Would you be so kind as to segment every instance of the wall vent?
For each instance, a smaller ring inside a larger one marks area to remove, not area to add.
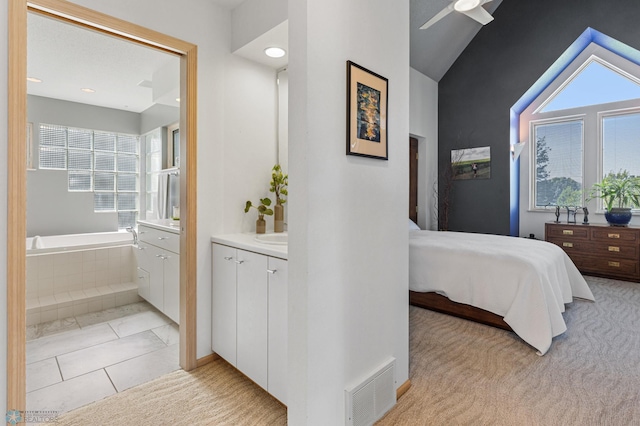
[[[367,426],[372,425],[378,420],[390,409],[395,405],[396,401],[395,378],[395,358],[392,358],[358,385],[352,388],[345,389],[346,407],[346,426]]]

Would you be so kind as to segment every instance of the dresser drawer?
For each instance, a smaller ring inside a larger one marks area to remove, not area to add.
[[[145,226],[139,225],[138,232],[140,241],[153,245],[162,249],[170,251],[174,253],[179,254],[180,241],[179,240],[181,235]]]
[[[619,242],[629,244],[639,244],[639,231],[635,229],[608,227],[610,228],[598,229],[591,229],[591,236],[592,240],[596,241]]]
[[[593,248],[591,243],[586,240],[577,239],[565,237],[549,237],[547,241],[559,246],[566,252],[569,254],[574,253],[588,254],[593,252]]]
[[[619,244],[624,241],[611,241],[605,244],[600,242],[592,244],[592,248],[590,250],[593,255],[611,258],[619,258],[635,260],[640,259],[639,253],[640,251],[640,245]]]
[[[608,275],[613,277],[618,276],[631,277],[638,278],[640,275],[640,263],[636,260],[632,260],[615,258],[599,257],[598,258],[584,259],[580,266],[576,263],[578,268],[586,273],[592,272],[598,274]]]
[[[569,238],[574,239],[589,240],[589,228],[578,226],[570,226],[555,225],[553,226],[547,226],[546,230],[546,234],[547,240],[558,238]]]

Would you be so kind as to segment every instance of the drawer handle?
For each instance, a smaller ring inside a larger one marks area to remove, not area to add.
[[[270,274],[274,274],[278,271],[274,269],[273,270],[269,269],[268,269],[267,268],[267,272]]]
[[[145,247],[137,246],[137,249],[140,250],[144,250],[147,248]]]
[[[620,262],[609,261],[608,264],[609,266],[614,267],[620,267]]]
[[[614,246],[609,246],[608,249],[608,251],[613,252],[620,252],[620,247]]]
[[[138,231],[138,234],[143,234],[147,233],[147,231]]]
[[[168,239],[168,237],[158,237],[158,240],[164,240]]]
[[[157,254],[156,257],[161,258],[163,260],[167,260],[168,258],[169,257],[159,254]]]
[[[608,236],[608,238],[613,238],[618,239],[620,238],[620,234],[613,233],[609,233]]]
[[[235,260],[235,263],[238,264],[242,264],[245,262],[242,260]]]
[[[572,248],[573,248],[573,243],[567,242],[563,242],[563,247]]]
[[[573,235],[573,230],[563,230],[563,235]]]
[[[233,257],[224,257],[225,260],[229,261],[233,260]]]

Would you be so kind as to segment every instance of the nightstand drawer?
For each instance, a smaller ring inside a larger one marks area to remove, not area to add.
[[[552,237],[547,239],[547,241],[556,245],[560,247],[569,254],[573,253],[577,253],[588,254],[593,252],[592,244],[587,241],[578,239],[567,238],[557,237]]]
[[[611,241],[606,244],[600,243],[592,243],[591,254],[599,256],[614,258],[619,258],[635,260],[639,259],[640,246],[636,245],[620,244],[615,241]]]

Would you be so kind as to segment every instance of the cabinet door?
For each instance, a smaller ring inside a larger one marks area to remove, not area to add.
[[[236,249],[218,244],[212,244],[212,350],[234,366],[236,366],[236,318]]]
[[[149,272],[145,270],[138,266],[136,269],[136,276],[138,288],[138,295],[146,300],[148,300],[150,296],[150,276]]]
[[[263,388],[267,389],[267,306],[268,301],[267,280],[267,256],[241,250],[237,250],[238,259],[237,270],[237,368]]]
[[[163,290],[164,308],[163,313],[179,325],[180,290],[179,288],[180,282],[180,255],[170,252],[163,252],[164,272],[164,281]]]
[[[163,267],[162,260],[156,256],[160,254],[160,250],[153,246],[143,242],[139,242],[136,252],[138,267],[148,273],[148,278],[145,284],[146,288],[139,289],[139,295],[157,308],[163,310]]]
[[[288,264],[286,260],[269,257],[268,262],[268,366],[268,392],[286,405],[287,401],[288,339]]]

